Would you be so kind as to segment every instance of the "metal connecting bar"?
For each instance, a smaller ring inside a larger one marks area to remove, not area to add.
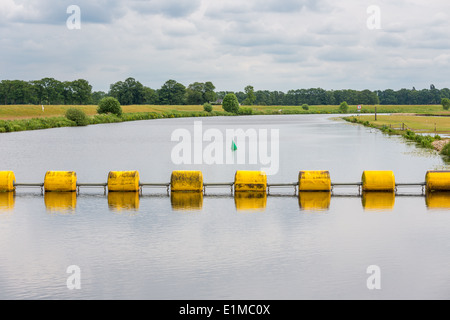
[[[426,183],[424,182],[422,183],[400,183],[396,184],[396,187],[406,187],[415,186],[419,186],[421,187],[426,186]]]
[[[14,183],[14,186],[17,187],[32,187],[41,188],[45,185],[42,183],[37,184],[35,183]]]
[[[355,183],[331,183],[331,186],[334,187],[357,187],[362,186],[362,182],[357,182]]]
[[[170,183],[142,183],[141,182],[140,187],[144,187],[159,188],[166,188],[170,186]]]

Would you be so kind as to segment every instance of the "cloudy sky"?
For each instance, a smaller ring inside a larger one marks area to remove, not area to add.
[[[159,88],[167,79],[174,79],[186,85],[195,82],[213,81],[218,90],[238,91],[250,84],[257,90],[282,90],[317,87],[328,89],[375,89],[428,88],[432,82],[437,88],[450,87],[450,2],[446,0],[344,0],[340,1],[320,0],[69,0],[0,0],[0,79],[34,80],[49,76],[63,81],[85,78],[94,86],[94,90],[108,90],[110,84],[131,76],[152,88]],[[71,5],[78,5],[81,11],[81,30],[70,30],[66,24],[68,17],[67,8]],[[374,25],[374,12],[367,9],[374,5],[380,8],[380,29],[367,28]]]

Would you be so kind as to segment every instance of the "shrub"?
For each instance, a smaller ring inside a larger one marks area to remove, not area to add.
[[[443,98],[441,101],[442,107],[443,105],[444,110],[449,110],[450,108],[450,99],[446,98]]]
[[[235,94],[231,93],[230,93],[225,96],[222,106],[225,111],[236,114],[239,110],[239,102]]]
[[[65,117],[66,115],[66,118],[76,123],[77,126],[87,126],[89,123],[89,119],[85,113],[85,112],[79,109],[73,108],[69,108],[66,112]]]
[[[450,143],[447,143],[444,147],[442,151],[441,150],[441,154],[445,155],[450,157]]]
[[[239,115],[251,115],[253,114],[253,110],[252,108],[244,107],[242,108],[240,108],[238,112]]]
[[[205,103],[203,106],[205,112],[211,113],[213,110],[213,108],[211,104],[209,103]]]
[[[123,111],[122,110],[120,103],[118,100],[112,97],[107,97],[102,99],[99,103],[97,111],[100,114],[107,114],[109,113],[114,114],[118,116],[121,116]]]
[[[302,107],[303,110],[308,111],[309,109],[309,105],[307,104],[303,104]]]
[[[346,103],[345,101],[341,103],[339,107],[339,111],[342,113],[348,113],[349,105],[348,107],[347,101]]]

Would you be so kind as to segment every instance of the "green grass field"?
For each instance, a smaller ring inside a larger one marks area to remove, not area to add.
[[[0,105],[0,120],[12,120],[36,118],[43,118],[64,116],[67,109],[74,107],[81,109],[88,115],[95,115],[97,112],[97,106],[93,105],[81,106],[59,105],[52,105],[44,106],[44,113],[41,106],[27,105],[10,105],[4,106]],[[313,113],[335,114],[339,114],[339,106],[310,106],[308,110],[303,110],[301,106],[250,106],[254,114],[309,114]],[[363,106],[360,113],[374,113],[376,107],[378,113],[403,113],[426,114],[437,114],[450,115],[450,111],[443,111],[442,106],[438,105],[419,105],[415,106],[407,105],[395,105],[395,106]],[[203,106],[197,105],[179,105],[173,106],[151,105],[133,105],[129,106],[122,106],[124,113],[143,113],[154,112],[158,113],[179,112],[199,112],[203,111]],[[349,113],[357,113],[357,106],[350,106]],[[221,106],[213,106],[213,111],[223,111]]]
[[[403,123],[407,126],[406,127],[414,131],[422,132],[427,133],[450,133],[450,117],[440,116],[420,116],[400,115],[397,114],[393,115],[377,115],[377,121],[375,121],[374,116],[359,116],[358,118],[362,121],[369,121],[369,123],[379,126],[383,126],[383,125],[394,128],[401,128]]]

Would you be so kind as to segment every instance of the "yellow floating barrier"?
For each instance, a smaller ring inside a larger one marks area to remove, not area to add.
[[[237,171],[235,175],[234,187],[236,192],[246,192],[250,191],[255,192],[267,192],[267,177],[265,172],[261,171]]]
[[[426,187],[428,191],[450,191],[450,171],[428,171],[426,175]]]
[[[47,210],[51,212],[65,212],[73,210],[76,208],[77,201],[77,197],[75,192],[46,192],[44,195],[44,199],[45,205]]]
[[[138,192],[140,187],[140,177],[138,171],[110,171],[108,177],[108,181],[107,183],[109,192]]]
[[[394,209],[395,201],[395,192],[364,192],[362,196],[362,205],[365,210],[372,211],[390,211]]]
[[[235,195],[235,206],[237,211],[264,211],[266,207],[267,203],[267,192],[236,192]]]
[[[45,176],[44,182],[44,186],[45,192],[72,192],[76,191],[77,177],[76,173],[72,171],[48,171]]]
[[[203,176],[201,171],[173,171],[171,177],[171,191],[188,191],[203,192]]]
[[[331,201],[331,192],[299,192],[299,204],[301,210],[314,211],[325,211],[329,209]]]
[[[140,201],[139,192],[112,192],[108,194],[108,205],[109,209],[114,211],[133,210],[138,210],[140,205]]]
[[[450,209],[450,192],[427,192],[426,195],[426,204],[428,209],[443,209],[447,210]]]
[[[0,212],[3,211],[10,211],[10,210],[14,209],[15,201],[15,193],[13,192],[1,192],[0,195]]]
[[[10,192],[15,190],[15,188],[14,184],[16,180],[15,181],[15,176],[13,171],[0,171],[0,192]]]
[[[331,180],[329,171],[300,171],[299,176],[299,191],[331,191]]]
[[[201,210],[203,206],[203,192],[171,192],[171,201],[172,209],[176,211],[188,211]]]
[[[395,191],[395,177],[393,171],[364,171],[362,177],[362,187],[363,191],[382,191],[391,192]]]

